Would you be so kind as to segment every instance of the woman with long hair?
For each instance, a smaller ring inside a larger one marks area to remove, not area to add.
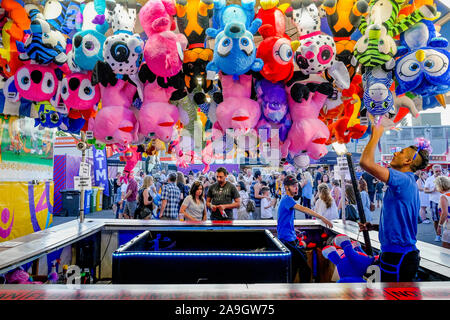
[[[192,185],[188,196],[184,200],[181,206],[180,210],[180,214],[184,216],[184,221],[205,221],[207,217],[206,207],[206,203],[204,198],[203,185],[201,181],[195,181]]]
[[[438,224],[437,233],[441,236],[442,242],[442,247],[450,249],[450,225],[449,221],[450,215],[450,178],[445,176],[440,176],[435,179],[436,190],[441,193],[439,205],[440,217]]]
[[[313,210],[329,220],[338,219],[339,215],[338,214],[338,210],[335,201],[331,195],[329,187],[326,183],[321,183],[318,187],[318,198],[316,202]]]
[[[361,199],[363,206],[366,219],[367,223],[372,221],[372,214],[370,208],[370,198],[368,192],[368,188],[367,183],[362,177],[359,181],[359,185],[358,187],[361,197]]]
[[[138,206],[137,211],[139,212],[140,218],[146,220],[151,219],[153,212],[154,208],[153,199],[151,188],[154,187],[153,181],[153,177],[149,176],[145,176],[143,180],[142,186],[138,193]]]
[[[307,208],[311,209],[311,200],[313,196],[312,192],[313,184],[313,179],[309,171],[307,171],[303,173],[303,178],[301,182],[302,192],[302,205]],[[310,219],[313,218],[309,215],[305,213],[305,217],[306,219]]]
[[[236,187],[240,195],[240,207],[238,208],[237,215],[237,220],[249,220],[250,218],[250,214],[247,210],[247,205],[249,200],[250,200],[249,196],[247,192],[246,185],[244,181],[240,180],[236,185]]]
[[[420,210],[419,213],[420,219],[419,223],[420,223],[428,224],[432,222],[427,218],[427,209],[430,205],[429,196],[429,194],[425,192],[424,188],[428,175],[425,171],[421,171],[419,177],[419,178],[416,183],[417,183],[419,191],[420,206]]]

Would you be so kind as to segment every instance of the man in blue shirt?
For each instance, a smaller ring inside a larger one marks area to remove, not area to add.
[[[364,170],[381,181],[386,183],[388,187],[384,195],[379,225],[365,224],[360,224],[360,230],[378,230],[381,247],[380,261],[381,277],[381,282],[412,282],[419,267],[419,251],[415,246],[420,205],[419,192],[414,175],[414,171],[424,169],[428,164],[429,155],[426,150],[411,146],[394,153],[394,156],[390,164],[390,168],[386,168],[375,163],[374,157],[376,148],[385,128],[381,126],[373,125],[371,137],[361,156],[360,165]]]
[[[324,217],[310,209],[296,203],[293,197],[298,193],[298,182],[294,176],[288,174],[283,182],[285,188],[286,194],[282,199],[279,205],[278,212],[277,236],[282,243],[291,251],[292,257],[291,263],[292,267],[291,281],[294,281],[298,269],[301,282],[310,282],[311,275],[311,271],[307,263],[306,256],[302,248],[300,248],[294,226],[295,214],[295,210],[301,211],[322,220],[327,227],[332,228],[332,223]]]

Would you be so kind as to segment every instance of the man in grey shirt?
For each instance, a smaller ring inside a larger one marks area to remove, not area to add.
[[[234,185],[226,180],[228,173],[226,169],[221,167],[216,170],[216,176],[217,182],[211,185],[208,190],[206,203],[207,207],[211,209],[211,220],[233,220],[233,211],[232,209],[240,207],[240,197],[239,193]]]

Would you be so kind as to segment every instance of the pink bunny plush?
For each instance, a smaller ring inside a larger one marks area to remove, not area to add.
[[[239,80],[235,81],[231,75],[223,75],[222,73],[221,78],[223,98],[223,102],[217,106],[216,115],[217,120],[214,125],[214,129],[221,131],[223,135],[226,130],[230,128],[241,132],[255,128],[261,115],[261,109],[257,101],[250,99],[252,84],[252,76],[244,74],[239,77]]]
[[[293,123],[288,133],[288,135],[281,148],[282,157],[286,158],[289,153],[292,156],[304,153],[314,159],[318,159],[327,153],[327,149],[325,143],[328,139],[330,134],[328,128],[318,117],[319,113],[328,97],[332,94],[333,90],[331,83],[311,84],[305,85],[296,81],[295,83],[287,87],[287,92],[291,118]]]
[[[138,140],[138,132],[139,126],[137,122],[135,114],[131,108],[134,95],[136,92],[136,87],[130,83],[122,80],[118,80],[117,84],[113,86],[109,84],[105,87],[101,84],[102,108],[98,112],[95,119],[90,118],[89,125],[89,130],[92,130],[96,139],[101,142],[108,144],[117,144],[120,146],[124,146]]]
[[[183,58],[183,51],[187,48],[188,42],[186,37],[182,34],[177,34],[172,31],[177,27],[173,16],[177,13],[174,0],[149,0],[141,9],[139,13],[140,22],[148,38],[144,48],[144,57],[150,70],[158,76],[165,77],[169,77],[174,76],[180,72],[182,68]]]

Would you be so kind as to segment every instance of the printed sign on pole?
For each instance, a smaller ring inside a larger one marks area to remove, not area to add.
[[[100,150],[102,149],[96,149],[94,145],[93,149],[94,157],[94,181],[96,186],[104,188],[103,193],[104,195],[109,196],[109,186],[108,175],[107,164],[106,149]]]

